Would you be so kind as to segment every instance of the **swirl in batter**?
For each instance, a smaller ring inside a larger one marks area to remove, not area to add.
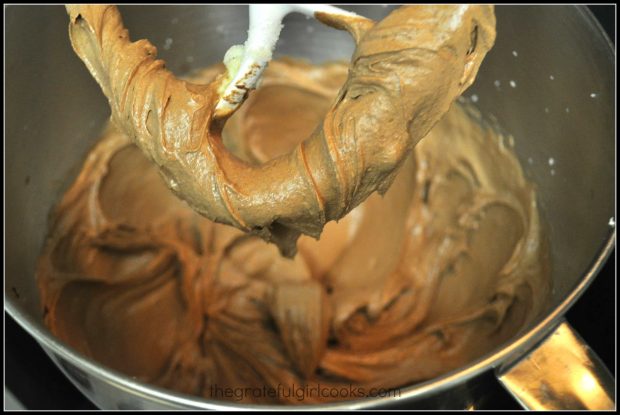
[[[517,158],[495,130],[481,122],[470,109],[455,103],[446,115],[410,153],[384,197],[375,193],[338,222],[328,222],[319,241],[302,235],[295,259],[282,258],[276,246],[238,229],[208,220],[170,192],[158,169],[128,137],[111,124],[86,159],[80,174],[55,209],[48,239],[37,269],[46,323],[54,334],[85,355],[138,379],[189,394],[222,400],[212,387],[257,388],[299,385],[398,387],[426,380],[464,365],[511,338],[544,310],[550,291],[547,252],[533,185],[525,179]],[[249,165],[265,163],[291,151],[316,128],[347,79],[347,64],[331,63],[315,66],[297,61],[281,60],[270,63],[262,85],[227,123],[222,135],[226,149]],[[300,403],[294,394],[271,396],[244,395],[243,401]],[[224,70],[220,65],[201,72],[191,81],[207,85]],[[302,403],[335,399],[308,395]]]

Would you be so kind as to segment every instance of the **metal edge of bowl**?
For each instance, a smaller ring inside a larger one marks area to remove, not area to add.
[[[488,353],[464,367],[427,381],[406,387],[399,398],[386,397],[335,402],[329,403],[304,405],[299,408],[319,410],[330,409],[356,409],[391,404],[397,401],[413,400],[428,394],[441,392],[500,365],[512,356],[528,349],[544,337],[554,328],[556,323],[581,296],[594,279],[615,247],[616,232],[614,228],[579,283],[560,304],[541,321],[520,336],[499,349]],[[126,375],[104,366],[89,358],[83,356],[66,345],[17,307],[5,293],[5,310],[13,318],[44,347],[78,365],[108,383],[136,393],[149,400],[198,409],[249,409],[272,410],[293,409],[289,406],[275,405],[240,404],[226,401],[209,400],[180,393],[137,381]],[[615,48],[605,32],[590,10],[585,5],[576,5],[586,22],[593,26],[607,44],[609,54],[615,56]]]

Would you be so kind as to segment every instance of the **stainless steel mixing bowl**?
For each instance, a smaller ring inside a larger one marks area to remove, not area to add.
[[[538,184],[540,205],[550,229],[554,292],[546,314],[512,341],[463,368],[427,382],[402,388],[400,398],[372,398],[320,406],[350,408],[404,405],[418,408],[473,407],[489,393],[488,385],[498,378],[525,407],[614,407],[613,378],[562,317],[595,276],[615,243],[614,208],[615,193],[614,76],[614,49],[586,7],[560,6],[500,6],[496,7],[498,35],[496,45],[483,64],[476,83],[467,93],[487,116],[493,116],[514,138],[517,153],[531,178]],[[84,66],[71,49],[67,33],[68,17],[61,6],[9,6],[5,11],[6,107],[6,251],[5,308],[33,336],[80,390],[101,408],[231,408],[239,405],[187,396],[138,382],[86,358],[52,336],[42,322],[34,271],[45,233],[48,212],[76,174],[87,150],[92,146],[109,114],[107,102]],[[220,61],[229,45],[244,42],[247,26],[247,9],[243,6],[125,6],[120,8],[133,39],[150,38],[173,71],[180,73]],[[318,62],[349,57],[354,45],[348,35],[293,14],[287,18],[276,54],[306,57]],[[390,6],[345,7],[377,20],[388,14]]]

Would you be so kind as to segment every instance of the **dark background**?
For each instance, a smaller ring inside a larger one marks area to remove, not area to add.
[[[26,332],[5,312],[5,385],[27,409],[72,410],[97,409],[94,405],[76,389],[54,364],[32,337]],[[616,321],[615,294],[616,290],[615,249],[607,262],[589,288],[567,314],[567,320],[601,358],[615,376],[615,335]],[[615,32],[616,10],[613,5],[588,6],[595,15],[615,45]],[[498,385],[493,392],[495,396],[484,409],[517,409],[521,407]]]

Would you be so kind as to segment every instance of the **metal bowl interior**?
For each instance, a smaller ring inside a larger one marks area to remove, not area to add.
[[[586,7],[562,6],[497,6],[496,10],[498,33],[496,44],[483,64],[477,80],[465,96],[471,97],[484,115],[493,118],[514,137],[515,149],[528,175],[538,186],[539,203],[549,228],[554,284],[553,298],[545,315],[510,343],[462,369],[424,383],[403,388],[401,399],[415,399],[453,387],[521,353],[548,331],[587,286],[614,245],[616,229],[609,224],[614,215],[615,190],[614,77],[614,49]],[[191,397],[139,383],[78,354],[51,335],[42,322],[34,271],[47,227],[47,214],[77,173],[86,152],[93,145],[109,113],[106,101],[92,77],[70,48],[67,32],[68,19],[62,6],[11,6],[5,10],[6,58],[5,126],[6,166],[6,241],[5,306],[9,313],[37,339],[53,357],[60,357],[108,385],[116,394],[131,394],[150,402],[149,407],[233,408],[239,406]],[[243,42],[247,27],[247,6],[124,6],[120,8],[133,39],[147,38],[158,47],[159,54],[178,75],[220,61],[229,46]],[[315,62],[349,58],[354,46],[349,36],[301,16],[288,16],[275,54],[308,58]],[[377,20],[388,14],[391,6],[350,6],[344,7]],[[388,403],[383,397],[361,401],[336,403],[330,407],[365,407]]]

